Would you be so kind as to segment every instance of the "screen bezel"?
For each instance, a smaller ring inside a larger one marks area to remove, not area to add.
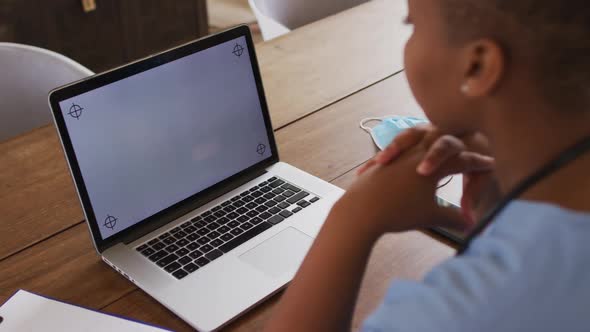
[[[232,29],[188,43],[117,68],[70,84],[56,89],[49,93],[49,101],[56,125],[64,150],[78,193],[96,248],[100,253],[112,246],[121,242],[140,229],[152,223],[165,224],[179,217],[178,211],[188,212],[224,193],[224,188],[231,188],[233,184],[241,179],[247,179],[252,174],[259,174],[273,164],[279,161],[279,157],[258,63],[250,31],[247,26],[243,25]],[[245,37],[262,110],[263,116],[272,154],[270,157],[248,168],[165,209],[106,239],[102,239],[97,221],[73,147],[63,114],[59,105],[60,102],[165,64],[235,39]]]

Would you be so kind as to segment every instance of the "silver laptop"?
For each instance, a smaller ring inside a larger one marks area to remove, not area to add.
[[[280,161],[249,28],[243,26],[163,52],[139,61],[51,91],[49,99],[55,121],[96,249],[106,263],[198,330],[215,330],[279,290],[291,280],[307,252],[333,204],[344,193],[341,189]]]

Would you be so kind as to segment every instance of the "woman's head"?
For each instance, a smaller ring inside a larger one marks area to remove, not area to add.
[[[434,123],[445,130],[456,133],[478,130],[478,124],[492,112],[499,111],[490,106],[505,103],[527,103],[522,98],[533,96],[551,108],[574,112],[587,112],[590,102],[590,6],[583,0],[409,0],[409,23],[414,24],[414,32],[406,47],[406,72],[416,98]]]

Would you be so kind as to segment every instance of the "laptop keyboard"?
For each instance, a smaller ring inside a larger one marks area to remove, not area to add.
[[[157,265],[180,280],[268,229],[299,212],[303,209],[320,200],[320,198],[278,177],[273,177],[216,206],[193,219],[182,224],[161,235],[146,242],[135,249]]]

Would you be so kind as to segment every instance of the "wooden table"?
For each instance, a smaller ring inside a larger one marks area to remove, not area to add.
[[[405,12],[403,1],[376,0],[303,28],[257,48],[277,139],[283,160],[346,189],[354,178],[354,170],[374,155],[376,150],[368,135],[357,127],[361,118],[394,114],[417,114],[421,112],[414,102],[401,69],[402,49],[409,32],[400,23]],[[94,250],[54,128],[46,126],[0,144],[0,304],[18,289],[22,288],[81,305],[134,318],[180,331],[191,330],[189,326],[103,263]],[[365,277],[354,321],[355,329],[378,303],[391,279],[398,278],[416,279],[454,253],[452,248],[420,232],[385,236],[376,246]],[[226,327],[228,331],[261,330],[279,296],[275,296]]]

